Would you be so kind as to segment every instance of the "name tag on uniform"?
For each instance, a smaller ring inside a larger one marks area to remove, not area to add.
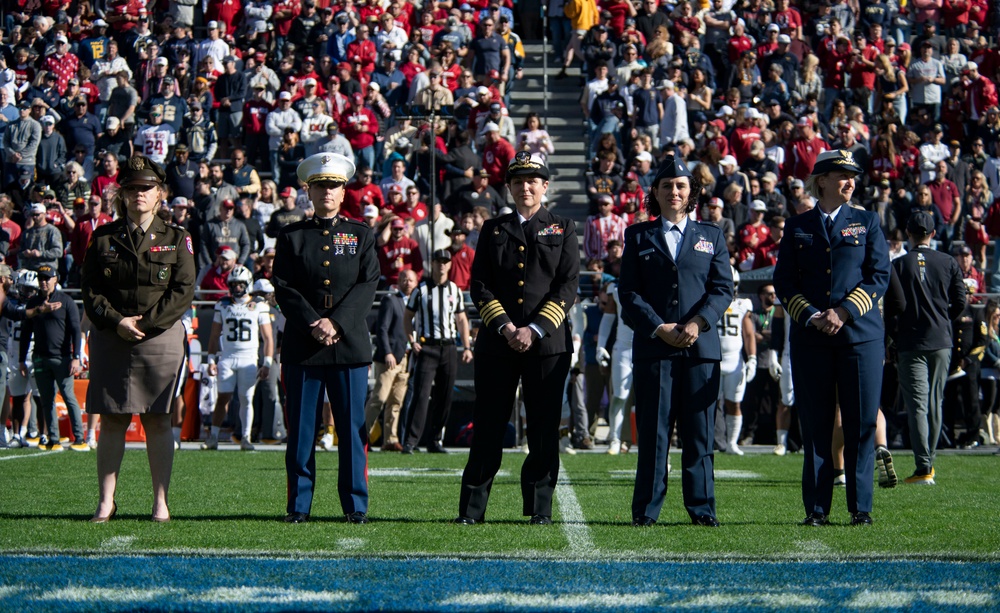
[[[851,237],[856,238],[860,235],[863,235],[867,233],[867,229],[865,226],[858,224],[853,224],[841,230],[841,235],[846,238],[847,237]]]
[[[164,252],[171,252],[176,250],[176,245],[163,245],[161,246],[155,246],[151,247],[149,251],[153,253]]]
[[[537,232],[539,236],[559,236],[563,235],[564,231],[562,227],[557,224],[553,224]]]
[[[641,257],[652,253],[656,250],[652,248],[650,248],[639,252],[639,256]]]
[[[334,255],[344,255],[346,249],[347,253],[352,255],[356,254],[358,239],[355,235],[347,233],[337,233],[333,235]]]
[[[699,252],[706,253],[710,255],[714,255],[714,244],[703,237],[699,237],[699,241],[694,245],[694,250]]]

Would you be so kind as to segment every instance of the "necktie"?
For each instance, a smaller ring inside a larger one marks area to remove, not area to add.
[[[833,217],[827,216],[826,221],[826,231],[828,235],[828,238],[833,239],[833,230],[834,222]]]
[[[138,249],[144,237],[144,233],[141,227],[136,227],[132,234],[133,242],[136,249]]]
[[[678,225],[673,225],[668,233],[668,248],[673,259],[676,259],[677,255],[677,251],[683,237]]]

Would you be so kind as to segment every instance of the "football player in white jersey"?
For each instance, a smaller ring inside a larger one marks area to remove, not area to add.
[[[791,422],[791,407],[794,403],[794,391],[791,372],[790,360],[789,336],[791,319],[786,317],[780,302],[775,302],[771,323],[772,334],[771,347],[769,351],[769,373],[773,380],[779,382],[780,395],[775,416],[776,428],[776,444],[773,450],[774,455],[783,456],[787,453],[788,434]]]
[[[727,439],[727,454],[743,455],[743,451],[737,446],[742,426],[741,404],[747,384],[756,376],[757,365],[755,329],[751,315],[753,309],[751,300],[736,297],[721,318],[717,327],[721,343],[722,359],[720,367],[722,382],[721,388],[724,404]],[[734,297],[739,288],[739,275],[735,268],[731,270],[734,282]]]
[[[22,374],[19,363],[15,360],[8,360],[7,390],[14,406],[11,413],[12,433],[11,447],[38,447],[42,442],[40,436],[32,436],[27,432],[32,413],[31,395],[37,394],[37,387],[34,382],[33,367],[28,367],[26,376]],[[37,274],[33,271],[21,269],[17,272],[12,294],[7,298],[25,305],[40,289]],[[5,349],[8,356],[18,356],[18,351],[22,321],[6,319],[3,325],[8,325],[8,345]],[[32,364],[33,340],[29,346],[27,364]],[[38,430],[45,432],[40,426]]]
[[[230,273],[227,280],[230,296],[219,301],[216,306],[209,344],[209,373],[218,376],[218,398],[213,415],[211,433],[201,449],[217,449],[219,432],[226,415],[228,405],[234,393],[239,390],[240,414],[242,425],[240,449],[250,451],[254,449],[250,439],[253,420],[253,399],[257,381],[268,377],[273,360],[273,341],[268,302],[251,298],[249,292],[253,283],[252,273],[245,266],[237,265]],[[259,341],[264,340],[263,363],[258,369]]]
[[[610,283],[607,290],[608,300],[606,310],[603,314],[598,336],[598,361],[610,365],[611,385],[611,398],[608,412],[609,432],[608,436],[609,442],[608,454],[615,455],[619,454],[623,448],[621,437],[622,428],[626,418],[626,410],[633,383],[632,362],[632,349],[633,331],[618,314],[618,302],[617,283]],[[615,342],[609,355],[605,347],[612,326],[617,322]],[[627,453],[628,447],[627,443],[624,448]]]

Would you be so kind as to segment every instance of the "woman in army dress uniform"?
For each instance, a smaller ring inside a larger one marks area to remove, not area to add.
[[[888,288],[890,269],[888,247],[877,214],[850,207],[856,177],[864,172],[848,151],[838,150],[820,153],[806,187],[818,201],[816,208],[787,220],[774,273],[774,285],[785,312],[791,318],[790,343],[793,383],[800,414],[804,456],[802,491],[806,517],[801,523],[807,526],[826,526],[832,503],[833,469],[831,446],[836,406],[840,406],[843,427],[847,504],[853,526],[871,524],[876,420],[881,390],[884,349],[884,326],[878,303]]]
[[[121,189],[113,200],[119,219],[96,230],[87,249],[82,270],[83,303],[94,329],[90,338],[91,367],[87,401],[87,412],[102,415],[97,458],[100,499],[92,523],[106,522],[116,514],[115,489],[124,451],[125,435],[134,414],[139,414],[145,433],[154,494],[151,520],[163,523],[170,518],[167,500],[174,448],[170,419],[172,392],[183,355],[184,331],[180,318],[192,304],[195,276],[193,245],[185,229],[165,222],[155,214],[164,196],[165,172],[147,157],[137,155],[129,159],[118,176]]]

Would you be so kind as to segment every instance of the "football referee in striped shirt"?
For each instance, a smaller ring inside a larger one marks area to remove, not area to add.
[[[407,423],[402,454],[412,454],[417,448],[428,422],[428,411],[431,440],[426,450],[431,453],[446,453],[441,440],[451,406],[453,389],[457,374],[458,360],[456,337],[460,338],[464,349],[461,360],[466,364],[472,361],[469,323],[462,292],[449,278],[451,263],[451,252],[445,248],[432,253],[432,269],[430,279],[423,282],[411,293],[404,317],[404,325],[407,337],[412,339],[412,348],[415,361],[412,379],[413,403]],[[418,327],[414,338],[414,320]]]

